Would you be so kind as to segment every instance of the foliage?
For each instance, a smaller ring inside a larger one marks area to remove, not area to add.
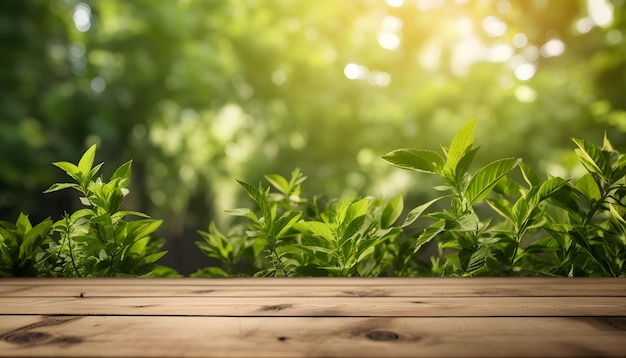
[[[74,200],[70,190],[48,196],[41,194],[50,183],[60,181],[63,174],[47,164],[57,158],[76,158],[95,142],[104,161],[118,167],[122,158],[133,158],[133,196],[124,202],[130,210],[146,212],[171,222],[161,227],[170,252],[164,259],[189,274],[205,263],[191,255],[197,250],[189,236],[212,220],[226,226],[233,218],[223,213],[222,207],[240,207],[248,195],[232,178],[260,178],[265,172],[286,175],[297,165],[310,178],[306,184],[310,193],[357,197],[367,193],[391,198],[403,192],[407,208],[416,206],[427,198],[431,180],[400,172],[377,160],[377,154],[404,147],[436,148],[439,138],[448,138],[468,118],[478,116],[483,119],[476,136],[489,137],[474,164],[482,166],[504,156],[520,157],[540,173],[555,172],[567,178],[574,158],[562,156],[570,144],[564,133],[587,140],[599,137],[603,130],[620,133],[626,130],[626,88],[625,4],[623,0],[515,1],[493,0],[470,1],[274,0],[236,0],[230,1],[2,0],[0,8],[0,218],[17,218],[20,211],[28,212],[31,221],[61,217],[65,204]],[[604,5],[600,13],[611,20],[598,24],[589,4]],[[529,80],[516,77],[520,67],[535,73]],[[549,44],[563,45],[560,56],[546,51]],[[615,136],[613,145],[623,151],[625,136]],[[398,46],[392,49],[381,46],[382,38]],[[350,68],[358,70],[347,77],[344,72]],[[492,25],[498,33],[486,31]]]
[[[230,276],[245,259],[252,266],[246,269],[256,275],[289,276],[373,276],[389,275],[498,276],[502,275],[621,276],[626,275],[626,202],[625,197],[626,156],[618,153],[605,135],[603,148],[575,137],[576,153],[587,173],[576,180],[550,176],[543,180],[526,164],[515,158],[500,159],[472,171],[473,163],[479,148],[474,146],[475,119],[458,130],[448,147],[442,147],[443,155],[430,150],[398,149],[384,155],[383,159],[397,167],[438,176],[443,184],[434,188],[445,193],[409,211],[402,223],[396,224],[403,211],[402,197],[397,197],[386,203],[378,199],[342,197],[324,204],[317,198],[311,201],[301,198],[301,184],[305,179],[298,169],[294,171],[290,180],[277,175],[265,176],[278,193],[274,193],[260,184],[256,187],[240,182],[259,210],[244,208],[229,210],[231,214],[246,218],[248,231],[231,236],[222,235],[212,223],[208,233],[200,232],[204,240],[197,243],[204,253],[224,263],[225,269],[216,267],[199,270],[194,276],[201,276],[217,272]],[[432,243],[437,243],[438,256],[431,256],[429,265],[418,260]],[[429,224],[413,232],[409,231],[420,218],[430,220]],[[447,201],[448,209],[428,210]],[[493,210],[489,216],[484,213],[486,206]],[[513,177],[516,168],[521,182]],[[265,251],[265,260],[258,256]]]
[[[623,276],[626,272],[626,238],[624,229],[626,156],[616,151],[606,137],[602,148],[581,139],[572,139],[578,147],[575,152],[587,171],[578,181],[549,176],[543,182],[531,168],[515,159],[503,159],[491,163],[470,174],[469,169],[478,149],[473,147],[475,119],[459,130],[448,148],[443,147],[445,159],[435,152],[406,149],[394,150],[383,157],[388,162],[401,168],[438,175],[444,184],[436,189],[450,192],[414,209],[409,213],[405,225],[414,222],[432,203],[446,198],[451,200],[449,210],[433,211],[423,216],[435,222],[407,238],[416,254],[432,242],[436,242],[444,263],[435,267],[444,275],[472,276],[481,275],[561,275],[584,276]],[[503,220],[494,217],[480,218],[475,208],[486,202]],[[523,183],[516,182],[508,176],[516,166],[520,169]]]
[[[201,276],[218,271],[224,274],[232,274],[234,266],[241,263],[242,259],[247,259],[250,266],[247,270],[257,276],[375,276],[391,274],[394,250],[389,248],[396,245],[401,230],[393,225],[402,212],[402,197],[397,197],[387,203],[372,197],[360,198],[343,197],[328,201],[320,197],[309,200],[301,197],[301,185],[306,179],[297,168],[288,180],[280,175],[272,174],[265,177],[272,186],[264,188],[261,183],[257,188],[245,182],[239,182],[259,209],[258,213],[248,207],[227,211],[233,215],[245,218],[247,222],[245,236],[239,235],[225,236],[218,231],[212,222],[208,232],[200,232],[204,240],[197,243],[201,250],[208,255],[221,261],[227,269],[211,268],[200,270],[193,276]],[[258,255],[262,252],[266,253],[264,257]]]
[[[132,160],[116,169],[108,182],[97,176],[102,164],[93,165],[96,148],[95,144],[85,152],[77,164],[66,162],[56,162],[52,164],[66,172],[73,182],[53,184],[45,193],[49,193],[70,188],[80,192],[80,201],[86,208],[65,214],[62,218],[54,223],[49,218],[33,227],[26,216],[21,214],[15,225],[0,221],[0,273],[4,276],[75,276],[79,277],[94,276],[102,277],[111,276],[142,276],[154,273],[155,263],[167,252],[158,250],[162,244],[152,236],[161,224],[161,220],[154,220],[142,213],[121,210],[122,201],[129,192],[127,188],[130,182]],[[130,221],[125,219],[131,215],[141,219]]]

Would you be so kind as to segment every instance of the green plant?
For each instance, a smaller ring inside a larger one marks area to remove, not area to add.
[[[244,182],[239,182],[259,209],[258,213],[250,208],[243,208],[227,211],[234,215],[246,218],[247,233],[224,236],[212,223],[208,232],[199,232],[204,240],[197,243],[202,251],[223,263],[224,268],[209,268],[196,272],[196,277],[213,273],[232,274],[233,268],[245,258],[252,261],[253,274],[259,276],[376,276],[390,273],[388,269],[393,261],[392,250],[385,245],[394,245],[401,230],[393,225],[402,212],[402,198],[398,197],[387,203],[370,197],[358,199],[344,198],[327,202],[318,197],[310,201],[301,197],[301,184],[306,179],[297,168],[289,180],[276,174],[266,175],[266,179],[277,192],[272,192],[270,187],[265,188],[260,184],[258,188]],[[258,257],[263,250],[266,256]]]
[[[71,183],[56,183],[44,192],[49,193],[68,188],[77,190],[80,194],[79,200],[86,207],[70,214],[66,212],[62,219],[55,222],[47,219],[33,227],[25,214],[21,214],[15,225],[0,221],[0,276],[120,276],[165,275],[176,274],[169,269],[155,266],[155,262],[167,252],[159,250],[163,242],[152,236],[161,224],[161,220],[153,220],[143,213],[120,210],[123,199],[129,192],[128,186],[130,182],[132,161],[127,162],[115,170],[110,180],[106,182],[97,175],[102,165],[93,166],[96,148],[95,144],[83,154],[77,165],[67,162],[54,162],[55,166],[65,171],[75,181]],[[126,220],[129,215],[140,218],[132,221]]]
[[[52,229],[53,221],[49,218],[36,225],[33,227],[27,215],[20,214],[15,224],[7,222],[0,221],[0,277],[11,277],[38,276],[45,275],[47,268],[45,264],[46,259],[50,257],[50,253],[45,250],[45,245],[52,241],[50,236]]]
[[[408,149],[399,149],[386,154],[382,158],[396,167],[438,175],[444,184],[436,189],[450,192],[413,209],[408,215],[403,227],[410,225],[421,216],[435,221],[424,228],[409,236],[401,251],[412,250],[413,254],[419,254],[432,242],[437,242],[440,258],[433,260],[433,269],[444,275],[472,276],[477,275],[584,275],[623,276],[626,257],[624,187],[626,160],[623,155],[617,152],[606,138],[603,149],[581,139],[572,139],[577,145],[576,153],[588,172],[573,185],[573,181],[550,176],[543,182],[534,171],[519,160],[512,158],[495,161],[470,174],[470,167],[478,149],[473,146],[476,120],[472,120],[460,129],[454,137],[449,148],[443,148],[444,156],[432,151]],[[480,218],[476,208],[487,203],[499,216]],[[412,257],[406,257],[396,264],[396,271],[402,274],[410,274],[409,263]],[[450,200],[449,209],[424,213],[433,204],[444,199]],[[521,170],[522,184],[512,179],[510,175],[516,166]]]

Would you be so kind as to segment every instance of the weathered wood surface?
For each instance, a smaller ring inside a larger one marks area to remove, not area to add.
[[[626,357],[626,279],[508,278],[430,278],[244,279],[186,279],[0,279],[0,357],[40,356],[123,357],[374,357],[379,356],[412,357],[599,357],[603,356]]]

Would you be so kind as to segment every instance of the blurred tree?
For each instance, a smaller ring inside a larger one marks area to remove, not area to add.
[[[0,217],[12,220],[23,210],[34,218],[59,217],[64,207],[79,205],[60,193],[41,195],[46,186],[63,177],[49,162],[76,159],[89,144],[100,143],[97,159],[116,166],[133,157],[133,189],[127,205],[166,221],[161,234],[169,240],[166,261],[186,274],[206,265],[194,244],[196,230],[205,228],[211,219],[227,225],[224,209],[236,207],[244,196],[234,179],[254,182],[270,171],[286,175],[297,166],[310,178],[303,186],[308,193],[379,195],[407,194],[407,209],[422,201],[427,179],[395,170],[378,158],[383,153],[401,147],[438,148],[468,119],[480,117],[476,141],[484,146],[479,155],[482,163],[505,156],[520,156],[536,169],[566,175],[573,169],[561,160],[572,150],[570,136],[598,141],[604,129],[620,147],[626,144],[620,134],[626,131],[626,54],[623,0],[355,0],[351,1],[231,0],[120,1],[116,0],[3,0],[0,9]]]

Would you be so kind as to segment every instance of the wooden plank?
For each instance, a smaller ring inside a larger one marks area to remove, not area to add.
[[[27,297],[31,296],[54,297],[93,297],[116,296],[139,297],[151,296],[170,297],[360,297],[456,297],[471,296],[492,297],[597,296],[626,297],[626,279],[610,278],[509,278],[505,280],[500,278],[346,278],[321,279],[317,278],[264,278],[200,279],[133,279],[0,279],[0,297]]]
[[[626,299],[618,297],[445,297],[412,299],[393,297],[284,297],[213,297],[209,298],[197,297],[105,297],[83,298],[33,297],[0,297],[0,314],[93,315],[160,315],[183,316],[305,316],[402,317],[442,317],[457,316],[461,317],[530,316],[626,316]]]
[[[0,321],[0,357],[44,356],[49,357],[294,357],[378,357],[382,356],[405,357],[598,357],[623,357],[626,338],[626,318],[469,318],[308,318],[174,317],[121,317],[99,316],[74,317],[24,316],[5,316]]]

